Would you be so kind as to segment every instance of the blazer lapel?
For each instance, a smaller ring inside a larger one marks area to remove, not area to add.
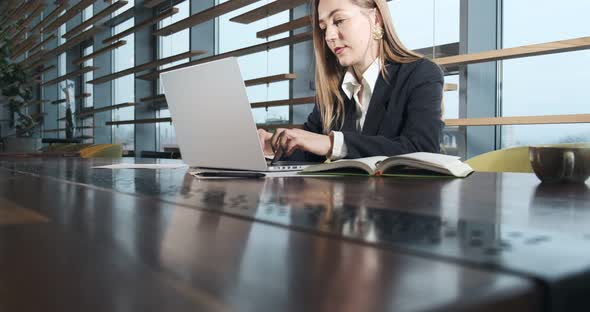
[[[396,77],[392,77],[394,71],[388,68],[388,72],[392,81],[386,82],[382,75],[380,74],[376,84],[375,89],[372,95],[363,127],[362,134],[365,135],[377,135],[379,129],[384,118],[387,105],[391,96],[391,92],[393,87],[393,81]]]
[[[354,102],[354,99],[348,99],[344,93],[342,92],[343,99],[345,100],[345,112],[344,123],[342,128],[341,131],[350,131],[354,132],[357,131],[356,128],[356,106]]]

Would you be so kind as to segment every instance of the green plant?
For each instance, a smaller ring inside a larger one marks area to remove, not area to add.
[[[32,88],[26,84],[31,80],[30,75],[26,72],[20,64],[16,63],[11,60],[14,42],[12,37],[14,30],[17,26],[17,22],[6,16],[6,10],[2,10],[0,17],[3,21],[0,25],[0,92],[4,98],[4,102],[10,113],[10,127],[16,127],[16,136],[31,136],[34,130],[37,125],[37,121],[24,112],[26,107],[30,102],[33,97]]]

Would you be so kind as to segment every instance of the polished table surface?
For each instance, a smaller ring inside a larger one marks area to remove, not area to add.
[[[87,160],[75,158],[0,158],[0,311],[165,311],[349,311],[514,310],[582,310],[590,292],[590,191],[588,185],[543,185],[531,174],[476,173],[464,179],[406,179],[367,177],[297,177],[256,179],[196,180],[185,169],[147,170],[117,170],[91,169],[95,165],[110,164],[111,160]],[[179,163],[173,160],[122,159],[126,162]]]

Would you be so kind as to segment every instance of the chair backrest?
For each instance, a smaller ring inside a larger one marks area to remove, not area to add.
[[[516,147],[493,151],[476,156],[465,161],[468,164],[476,171],[483,172],[522,172],[529,173],[533,172],[529,156],[529,146],[522,146],[520,147]],[[560,143],[558,144],[546,144],[546,146],[563,147],[567,147],[588,146],[589,143]]]
[[[517,147],[493,151],[476,156],[465,161],[468,164],[476,171],[481,172],[523,172],[528,173],[533,172],[532,169],[529,158],[528,146],[521,147]]]

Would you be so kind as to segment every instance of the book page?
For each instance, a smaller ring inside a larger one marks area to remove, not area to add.
[[[421,152],[416,152],[418,153],[413,153],[401,155],[391,157],[389,158],[404,159],[409,159],[416,160],[420,162],[435,165],[439,167],[445,167],[456,162],[461,157],[457,156],[433,153]]]
[[[310,166],[302,170],[305,172],[313,172],[333,170],[349,168],[347,169],[359,169],[365,171],[367,174],[372,175],[375,173],[377,163],[386,159],[386,156],[372,156],[374,157],[369,157],[354,159],[344,159],[322,164]]]

